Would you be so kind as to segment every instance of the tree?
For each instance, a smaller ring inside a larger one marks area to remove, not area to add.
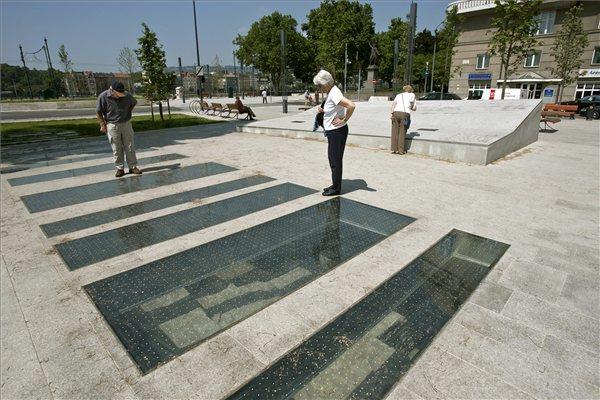
[[[435,62],[438,67],[436,69],[437,73],[434,77],[435,81],[442,82],[442,92],[444,89],[444,85],[448,84],[453,75],[451,67],[451,61],[456,52],[455,48],[461,31],[461,25],[465,18],[458,14],[458,8],[455,6],[447,10],[445,20],[442,29],[436,32],[436,39],[437,45],[436,58]]]
[[[132,92],[133,90],[133,75],[136,70],[138,65],[138,61],[136,55],[134,51],[128,47],[124,47],[120,52],[116,62],[122,67],[122,72],[129,74],[130,78],[129,82],[129,91]]]
[[[552,74],[563,80],[559,83],[556,95],[556,102],[562,101],[562,89],[565,85],[569,85],[575,81],[577,75],[572,72],[579,69],[582,63],[582,57],[584,48],[588,45],[588,40],[587,35],[584,30],[581,16],[582,5],[575,5],[567,11],[563,20],[561,29],[557,33],[554,45],[552,48],[552,54],[555,58],[556,66],[551,68]]]
[[[66,73],[70,72],[72,70],[72,66],[73,64],[71,59],[66,49],[64,44],[63,44],[59,47],[58,54],[59,60],[62,65],[65,72]]]
[[[281,77],[281,47],[280,30],[284,30],[286,34],[286,68],[292,69],[299,78],[306,79],[308,75],[307,71],[316,69],[314,65],[314,56],[305,38],[296,30],[297,22],[291,15],[283,15],[277,11],[253,23],[245,36],[239,35],[232,42],[239,47],[235,56],[246,65],[253,65],[263,73],[268,74],[275,89],[279,89]]]
[[[59,61],[63,67],[65,74],[65,83],[69,96],[73,97],[76,90],[73,77],[72,69],[73,63],[63,43],[59,48],[58,53]]]
[[[174,83],[175,76],[166,72],[166,59],[163,47],[158,41],[156,34],[150,30],[146,23],[142,23],[142,35],[138,40],[139,48],[134,51],[138,59],[143,72],[145,87],[144,95],[147,100],[151,102],[158,102],[161,121],[164,120],[162,102],[170,97]]]
[[[498,55],[501,61],[500,70],[503,78],[501,99],[504,99],[507,80],[524,58],[531,54],[535,46],[541,43],[533,36],[538,28],[538,21],[537,17],[542,0],[495,0],[495,13],[491,23],[492,27],[496,29],[492,37],[489,47],[491,55]]]
[[[404,58],[407,51],[407,40],[408,24],[399,18],[394,18],[391,20],[387,31],[381,32],[376,34],[375,39],[380,56],[379,59],[379,77],[385,81],[392,82],[394,69],[394,41],[399,40],[399,46],[398,75],[401,76],[400,65],[404,65]]]
[[[28,98],[28,86],[25,73],[26,69],[21,66],[15,66],[3,63],[0,66],[0,86],[2,92],[12,92],[17,97],[23,97],[27,94]],[[42,97],[44,91],[48,88],[51,81],[48,72],[35,69],[26,68],[28,73],[32,89],[32,94],[36,97]],[[60,71],[55,71],[56,77],[61,82],[63,78],[63,73]]]
[[[358,52],[358,65],[368,65],[370,50],[369,42],[374,41],[375,29],[371,4],[362,4],[357,1],[339,0],[324,0],[319,7],[310,11],[307,17],[307,22],[301,26],[315,50],[316,63],[318,67],[327,69],[334,77],[343,75],[346,44],[349,59],[355,59],[354,55]],[[350,64],[351,70],[357,68]]]
[[[424,54],[432,54],[435,40],[435,38],[432,33],[432,32],[427,29],[422,29],[424,30],[416,34],[415,38],[414,53],[415,55]]]

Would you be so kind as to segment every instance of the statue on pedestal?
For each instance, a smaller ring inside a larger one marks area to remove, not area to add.
[[[380,54],[375,45],[370,43],[369,44],[371,50],[369,64],[367,68],[367,79],[364,86],[367,93],[374,93],[379,80],[378,75],[378,61]]]
[[[378,59],[380,54],[377,49],[376,46],[370,43],[369,44],[370,48],[371,46],[371,51],[369,63],[369,67],[376,66],[377,66],[378,62]]]

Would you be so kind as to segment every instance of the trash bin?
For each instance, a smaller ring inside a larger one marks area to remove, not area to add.
[[[234,91],[233,87],[229,86],[227,92],[228,90],[228,96],[229,98],[233,98],[233,95]]]

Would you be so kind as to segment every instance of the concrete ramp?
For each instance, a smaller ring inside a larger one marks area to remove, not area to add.
[[[417,103],[417,111],[412,114],[412,123],[407,136],[406,147],[408,152],[450,161],[484,165],[492,162],[532,143],[537,141],[542,104],[541,100],[469,101],[423,101]],[[359,102],[349,125],[350,133],[347,142],[362,147],[384,149],[390,149],[391,121],[389,117],[391,102]],[[237,127],[238,131],[296,138],[326,140],[322,131],[312,132],[316,108],[301,113],[264,121],[258,121]]]

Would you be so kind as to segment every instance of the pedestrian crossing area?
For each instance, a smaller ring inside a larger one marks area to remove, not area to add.
[[[349,261],[415,223],[416,218],[369,205],[346,197],[325,198],[314,188],[209,160],[198,160],[193,155],[152,151],[140,159],[145,174],[114,179],[111,158],[94,154],[65,156],[47,162],[30,157],[33,161],[4,168],[3,175],[64,263],[65,274],[78,274],[81,285],[143,376],[250,318],[260,318],[258,313],[334,270],[343,269]],[[312,335],[300,345],[235,389],[230,398],[324,398],[333,393],[335,398],[384,398],[508,249],[508,245],[454,229],[431,244],[429,249]]]

